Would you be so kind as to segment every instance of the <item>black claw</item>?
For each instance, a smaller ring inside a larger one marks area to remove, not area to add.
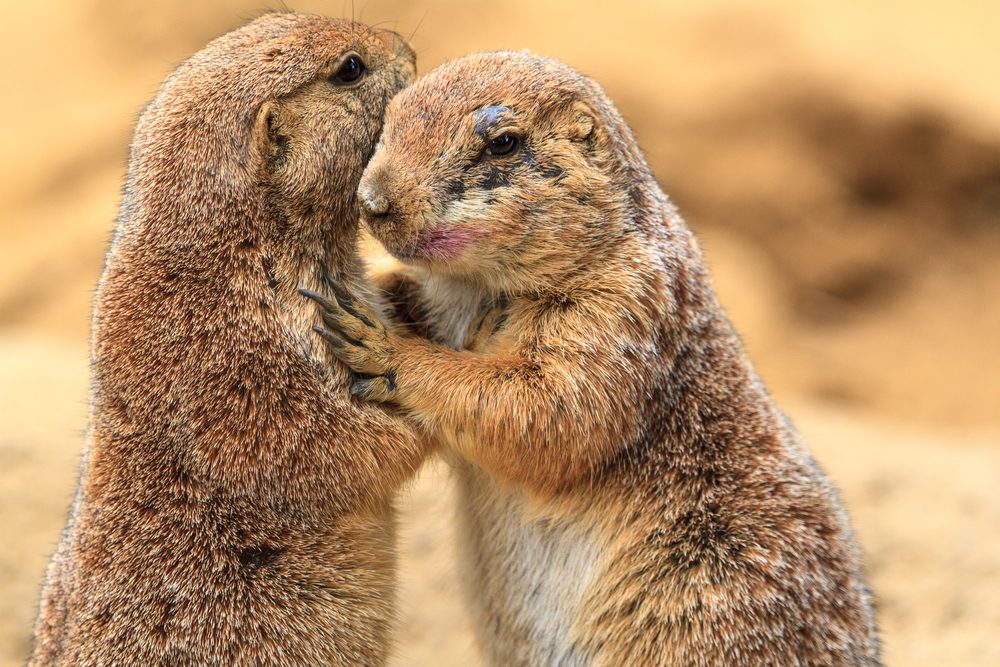
[[[321,317],[328,328],[334,332],[341,340],[354,346],[367,349],[367,346],[364,342],[349,335],[343,329],[343,324],[335,318],[324,313]]]
[[[350,394],[355,397],[365,399],[370,395],[370,379],[359,379],[352,382],[349,389]]]
[[[377,329],[376,325],[366,316],[353,307],[353,298],[347,295],[334,294],[340,308],[361,321],[370,328]]]
[[[332,278],[328,278],[327,281],[331,287],[335,294],[337,294],[349,296],[349,291],[337,280]]]
[[[337,333],[348,343],[357,347],[367,349],[367,347],[363,341],[354,338],[349,336],[342,332]]]
[[[344,288],[341,284],[331,279],[327,280],[334,293],[334,297],[340,309],[346,312],[361,321],[370,328],[380,329],[371,319],[354,307],[354,298],[349,291]]]
[[[313,327],[313,331],[318,334],[335,347],[339,349],[346,350],[347,348],[345,341],[340,334],[333,332],[318,326]]]
[[[322,327],[313,327],[313,330],[328,340],[334,342],[345,350],[349,344],[350,345],[367,349],[367,347],[364,342],[354,338],[341,331],[335,322],[334,323],[326,322],[332,329],[326,329]]]
[[[374,383],[380,379],[384,379],[389,391],[396,390],[395,371],[390,371],[383,375],[377,375],[373,376],[364,374],[359,374],[350,385],[350,394],[355,397],[367,400],[372,397]]]
[[[396,370],[389,370],[383,376],[386,380],[389,391],[394,391],[397,385],[396,382]]]
[[[299,288],[300,295],[310,299],[317,303],[323,309],[327,311],[336,311],[336,305],[321,295],[305,288]]]
[[[327,281],[330,285],[335,297],[342,306],[345,303],[349,305],[353,303],[354,299],[350,292],[337,281],[331,279]]]

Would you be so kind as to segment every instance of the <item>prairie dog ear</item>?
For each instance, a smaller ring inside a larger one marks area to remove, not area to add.
[[[583,141],[588,139],[593,135],[596,124],[596,118],[590,107],[580,101],[574,101],[570,107],[569,124],[569,134],[571,139],[575,141]]]
[[[263,103],[258,111],[254,123],[252,139],[254,150],[263,172],[272,173],[278,170],[283,164],[288,147],[288,136],[282,129],[279,103],[270,100]]]

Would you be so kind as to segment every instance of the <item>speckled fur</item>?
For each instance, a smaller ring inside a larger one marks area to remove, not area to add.
[[[310,332],[315,312],[296,291],[300,284],[325,293],[332,278],[364,293],[363,268],[356,254],[356,184],[378,136],[387,101],[414,76],[414,54],[398,36],[349,22],[296,14],[269,14],[211,43],[172,73],[137,123],[119,221],[94,303],[91,405],[87,444],[76,501],[44,585],[30,665],[379,665],[386,661],[394,603],[393,516],[389,498],[419,464],[427,450],[422,436],[383,410],[351,401],[345,385],[349,376]],[[357,51],[368,65],[368,75],[356,86],[336,87],[328,78],[346,51]]]
[[[695,239],[654,179],[627,125],[598,85],[558,62],[515,52],[473,55],[444,65],[393,99],[382,138],[359,186],[371,232],[409,267],[381,281],[425,333],[442,345],[385,331],[369,333],[335,306],[323,314],[327,326],[367,345],[333,344],[339,357],[372,376],[355,381],[355,394],[399,405],[457,459],[465,569],[480,642],[492,665],[782,665],[877,665],[878,641],[858,548],[835,492],[765,390],[717,299]],[[493,336],[463,351],[464,327],[489,303],[506,304]],[[522,136],[521,149],[500,158],[483,153],[488,140],[506,131]],[[439,239],[455,228],[463,231],[442,259]]]

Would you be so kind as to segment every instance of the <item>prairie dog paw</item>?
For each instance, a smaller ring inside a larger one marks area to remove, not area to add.
[[[392,401],[396,393],[395,371],[389,371],[385,374],[378,376],[359,376],[354,379],[350,387],[351,395],[366,401],[387,402]]]
[[[481,313],[474,319],[466,334],[464,349],[472,351],[481,351],[491,337],[503,324],[506,319],[506,303],[493,302]]]
[[[372,380],[383,378],[386,382],[379,383],[380,391],[355,392],[352,385],[352,393],[364,398],[368,393],[372,396],[371,400],[385,400],[388,392],[395,390],[395,337],[386,327],[375,313],[341,286],[334,284],[334,299],[328,299],[323,296],[302,288],[299,292],[319,305],[324,327],[315,327],[314,331],[326,340],[335,356],[355,372],[364,376],[355,380],[355,384],[360,383],[364,386]]]

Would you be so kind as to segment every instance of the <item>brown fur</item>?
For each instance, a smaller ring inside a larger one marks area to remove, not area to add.
[[[388,100],[414,76],[414,54],[398,36],[349,22],[294,14],[269,14],[212,42],[173,72],[142,115],[135,132],[119,221],[94,303],[90,424],[78,495],[45,582],[31,665],[378,665],[386,659],[393,608],[394,568],[391,495],[419,464],[427,449],[411,428],[382,410],[352,402],[346,390],[347,373],[308,331],[316,316],[296,290],[301,284],[325,293],[332,278],[364,292],[363,268],[356,255],[356,184],[376,140]],[[369,71],[356,85],[337,85],[330,78],[350,50],[360,55]]]
[[[323,313],[336,354],[364,376],[351,389],[367,399],[395,402],[457,456],[466,569],[481,642],[492,665],[875,665],[880,660],[870,598],[862,576],[859,552],[836,494],[761,383],[716,297],[696,241],[656,182],[624,121],[596,84],[556,61],[521,53],[473,55],[445,65],[400,94],[390,105],[382,140],[359,186],[367,225],[392,253],[410,264],[406,280],[424,283],[414,306],[441,345],[387,331],[344,294]],[[474,331],[472,350],[459,351],[475,313],[493,303],[507,304],[491,338]],[[521,148],[500,157],[483,152],[491,140],[506,132],[521,138]]]

